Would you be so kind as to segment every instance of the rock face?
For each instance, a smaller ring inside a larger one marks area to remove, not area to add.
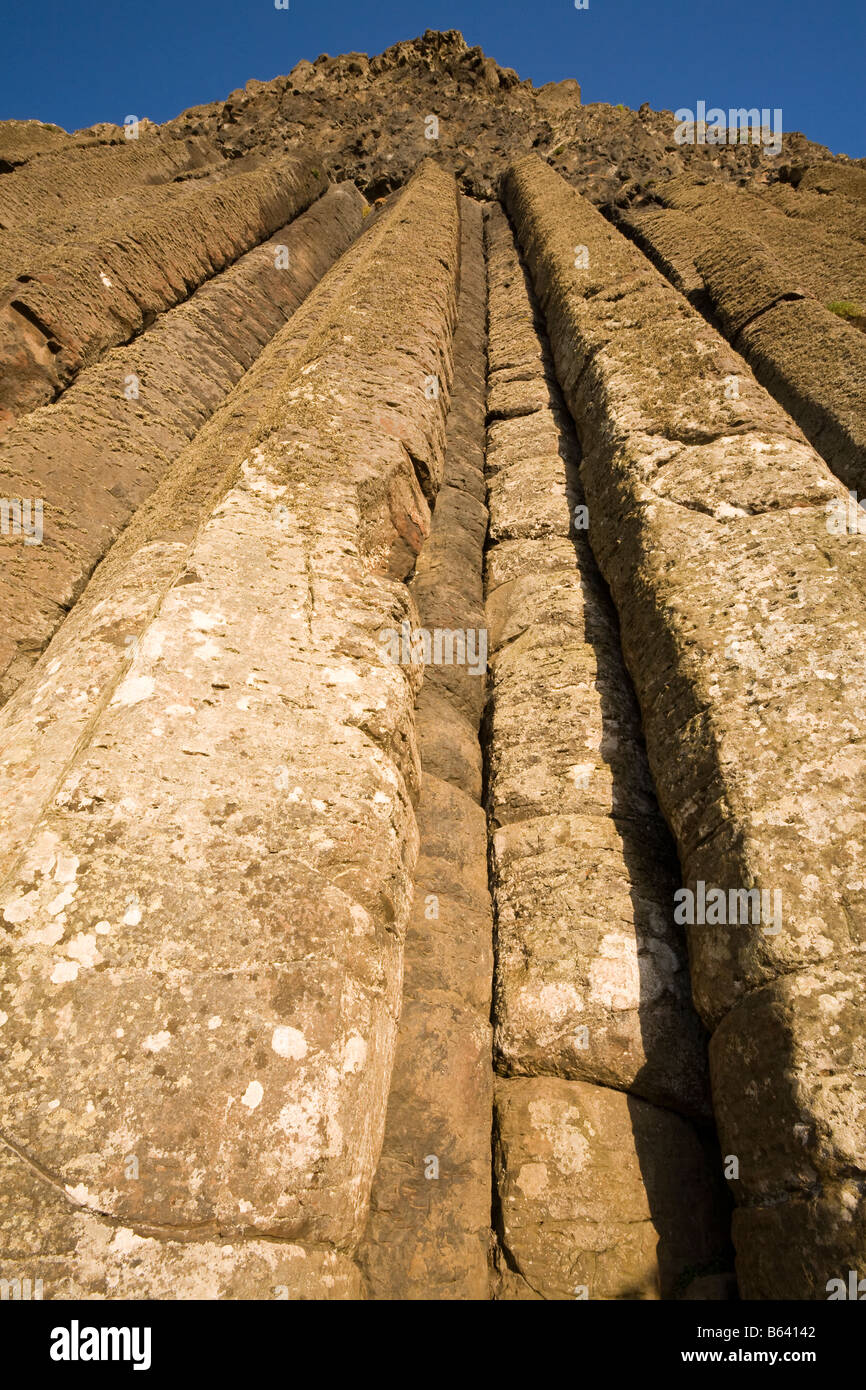
[[[814,1297],[851,1257],[863,1175],[860,1034],[846,1003],[862,996],[866,755],[858,732],[864,711],[864,536],[829,534],[829,511],[847,505],[846,491],[727,345],[596,211],[540,161],[529,157],[510,171],[505,194],[549,322],[557,368],[585,449],[580,472],[588,502],[592,545],[620,613],[625,657],[639,696],[655,785],[680,852],[694,996],[712,1037],[713,1090],[723,1152],[736,1159],[741,1288],[746,1297],[773,1296],[765,1266],[749,1254],[755,1221],[777,1220],[776,1249],[788,1272],[782,1282],[787,1297]],[[780,1218],[780,1205],[814,1209],[819,1193],[822,1248],[803,1261],[799,1233]],[[587,247],[587,268],[575,269],[574,245]],[[732,376],[742,385],[733,397],[724,390]],[[844,824],[844,841],[830,829]]]
[[[334,187],[294,223],[217,275],[126,346],[107,353],[98,364],[83,371],[54,407],[40,409],[0,438],[0,487],[6,496],[40,495],[44,524],[54,540],[48,555],[41,546],[6,547],[0,587],[7,620],[0,643],[0,696],[8,698],[81,591],[91,571],[137,506],[147,497],[179,452],[188,443],[361,227],[364,200],[353,184]]]
[[[369,1296],[378,1299],[479,1299],[487,1297],[491,1240],[490,1123],[492,1104],[490,1009],[492,970],[492,913],[487,878],[487,833],[481,798],[479,726],[486,681],[485,665],[429,665],[416,706],[415,719],[423,772],[416,814],[421,839],[404,958],[403,1002],[383,1145],[371,1198],[371,1210],[361,1257],[368,1274]],[[447,422],[444,474],[428,539],[418,557],[410,587],[421,632],[455,631],[471,620],[483,632],[482,569],[487,513],[483,501],[486,276],[480,206],[462,197],[459,314],[453,343],[455,381]]]
[[[378,56],[324,57],[159,126],[66,132],[26,120],[0,123],[0,1280],[41,1279],[44,1297],[439,1300],[826,1298],[831,1280],[866,1274],[863,999],[866,857],[866,514],[848,490],[866,489],[866,406],[862,386],[866,171],[792,135],[776,159],[762,146],[677,145],[673,114],[582,106],[576,81],[534,88],[453,33],[428,33]]]

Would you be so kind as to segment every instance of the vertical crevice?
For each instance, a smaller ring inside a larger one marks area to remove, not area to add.
[[[493,1224],[499,1235],[499,1298],[727,1298],[731,1289],[726,1193],[703,1139],[710,1115],[705,1036],[691,1003],[685,944],[672,919],[677,859],[654,797],[635,698],[622,661],[616,615],[586,538],[586,504],[578,477],[579,445],[557,383],[542,315],[506,219],[498,207],[487,218],[490,294],[487,464],[490,518],[485,570],[492,673],[483,728],[495,951],[494,1009],[496,1088]],[[580,1181],[569,1156],[581,1150]],[[557,1238],[547,1238],[553,1211]]]
[[[461,251],[457,325],[453,339],[454,377],[446,426],[444,475],[436,499],[430,534],[419,553],[408,583],[418,617],[411,639],[412,658],[424,664],[424,679],[414,713],[422,772],[416,816],[421,840],[404,955],[403,1003],[390,1088],[385,1136],[371,1195],[370,1215],[360,1253],[369,1298],[379,1299],[476,1300],[489,1297],[490,1193],[489,1136],[492,1093],[490,1058],[491,919],[486,870],[486,826],[481,804],[481,756],[477,732],[484,700],[482,557],[487,517],[483,476],[486,298],[480,206],[461,197]]]

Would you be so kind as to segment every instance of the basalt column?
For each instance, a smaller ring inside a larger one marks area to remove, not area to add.
[[[490,1205],[492,919],[487,881],[485,816],[481,808],[481,755],[478,733],[486,682],[486,641],[482,581],[483,548],[487,522],[483,468],[486,344],[486,282],[480,205],[462,197],[459,314],[454,341],[454,385],[447,423],[444,483],[437,498],[430,536],[421,550],[410,587],[418,612],[419,630],[400,636],[408,660],[426,664],[415,715],[423,775],[417,812],[420,845],[404,960],[403,1002],[384,1144],[371,1196],[371,1214],[362,1256],[372,1297],[402,1299],[483,1299],[489,1297]]]
[[[687,925],[694,998],[712,1037],[710,1052],[714,1106],[731,1189],[739,1205],[733,1220],[740,1288],[744,1297],[826,1299],[831,1283],[866,1265],[866,1048],[863,1011],[866,932],[866,536],[831,529],[829,515],[847,504],[847,493],[791,420],[757,383],[745,362],[605,219],[537,158],[513,165],[505,181],[506,199],[546,317],[558,376],[584,446],[581,467],[592,547],[619,612],[625,658],[638,695],[654,784],[676,841],[684,880],[676,911]]]
[[[97,217],[70,240],[29,250],[24,245],[16,247],[17,274],[0,288],[0,426],[58,396],[82,369],[96,362],[108,348],[129,341],[166,309],[185,300],[190,292],[299,214],[327,189],[327,178],[312,158],[303,157],[224,177],[215,182],[170,184],[146,193],[140,189],[132,206],[106,211],[106,222]],[[16,185],[27,173],[9,175],[3,193],[14,198]]]
[[[821,171],[810,171],[824,191],[810,191],[805,177],[796,190],[782,182],[747,191],[723,184],[683,177],[655,186],[652,207],[623,214],[622,226],[696,306],[714,316],[735,349],[746,358],[759,381],[791,415],[837,476],[862,497],[866,494],[866,334],[830,308],[866,302],[866,200],[855,171],[833,170],[828,184]],[[848,185],[844,173],[854,174]]]
[[[81,592],[96,563],[172,463],[360,229],[366,204],[352,184],[331,188],[302,215],[198,289],[185,302],[170,309],[128,345],[111,350],[97,364],[82,371],[58,401],[22,417],[0,439],[0,497],[26,501],[32,530],[35,526],[34,507],[39,505],[38,538],[10,529],[0,537],[0,608],[5,616],[0,635],[0,703],[12,693]]]
[[[96,572],[78,605],[9,704],[22,717],[42,702],[58,722],[53,758],[16,834],[1,891],[0,1017],[6,1061],[1,1098],[0,1276],[42,1278],[46,1296],[339,1297],[362,1292],[354,1254],[363,1231],[384,1128],[418,835],[413,806],[420,776],[413,717],[418,672],[387,660],[378,634],[418,619],[405,579],[429,527],[430,507],[441,480],[457,286],[458,214],[454,180],[428,162],[395,205],[326,277],[168,473]],[[101,663],[95,692],[91,649]]]
[[[486,567],[487,615],[492,661],[486,736],[495,929],[496,1201],[501,1299],[725,1298],[731,1289],[727,1206],[707,1124],[710,1107],[705,1036],[691,1003],[684,937],[672,922],[676,859],[653,794],[632,690],[622,663],[616,618],[587,543],[575,434],[555,381],[547,340],[509,225],[497,205],[487,219],[490,289],[488,422],[489,545]]]

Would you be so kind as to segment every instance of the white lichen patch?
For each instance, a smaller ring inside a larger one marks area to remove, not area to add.
[[[72,901],[76,892],[76,884],[69,884],[46,905],[45,911],[48,916],[54,917],[59,916]]]
[[[148,1238],[140,1236],[129,1228],[119,1227],[115,1232],[110,1247],[114,1252],[122,1254],[130,1254],[154,1243]]]
[[[354,1073],[363,1069],[367,1055],[367,1044],[364,1038],[358,1033],[354,1033],[348,1039],[343,1047],[342,1058],[342,1070],[344,1074]]]
[[[557,1169],[566,1177],[573,1177],[580,1173],[590,1158],[590,1146],[586,1137],[575,1126],[568,1112],[564,1113],[546,1100],[529,1102],[529,1114],[532,1127],[540,1132],[552,1150]]]
[[[74,982],[77,979],[79,971],[79,966],[77,962],[69,960],[64,960],[56,963],[52,971],[50,978],[51,982],[55,984],[61,984]]]
[[[54,921],[42,928],[30,927],[24,938],[24,943],[28,945],[37,945],[54,946],[62,939],[65,933],[65,926],[63,922]]]
[[[34,890],[20,898],[14,899],[5,905],[3,912],[4,920],[12,925],[28,920],[36,910],[38,903],[38,892]]]
[[[71,1200],[80,1205],[90,1208],[94,1208],[97,1204],[97,1199],[88,1189],[85,1184],[80,1183],[74,1186],[66,1185],[64,1189]]]
[[[372,919],[367,911],[359,904],[356,903],[351,905],[350,912],[354,925],[353,929],[354,935],[360,935],[369,934],[373,927]]]
[[[196,648],[193,654],[196,660],[213,660],[221,655],[220,649],[216,642],[210,637],[206,637]]]
[[[323,682],[327,685],[335,686],[344,685],[358,685],[360,677],[357,671],[350,667],[326,668],[322,673]]]
[[[276,1026],[273,1031],[271,1043],[272,1050],[278,1055],[287,1059],[299,1060],[306,1056],[308,1048],[304,1034],[299,1030],[289,1026]]]
[[[258,1080],[254,1080],[249,1083],[244,1095],[241,1098],[241,1103],[251,1111],[255,1110],[260,1104],[262,1100],[264,1092],[261,1084]]]
[[[195,609],[191,615],[191,622],[193,627],[197,630],[203,632],[210,632],[219,627],[224,627],[226,621],[224,616],[219,614],[211,614],[199,609]]]
[[[165,1049],[171,1041],[171,1033],[167,1030],[161,1030],[160,1032],[147,1036],[142,1044],[143,1050],[152,1053],[157,1053]]]
[[[340,1085],[340,1078],[335,1068],[329,1066],[318,1082],[301,1088],[295,1100],[282,1107],[276,1125],[285,1137],[281,1151],[286,1162],[295,1169],[306,1170],[321,1158],[338,1158],[343,1153],[345,1142],[343,1130],[338,1120]]]
[[[515,1179],[515,1183],[527,1199],[537,1199],[544,1193],[548,1185],[548,1174],[546,1165],[540,1162],[531,1162],[533,1163],[522,1164]]]
[[[60,843],[60,837],[53,831],[43,831],[37,836],[27,854],[22,867],[21,877],[24,881],[32,882],[36,874],[48,875],[54,868]]]
[[[522,996],[535,1005],[533,1012],[539,1012],[542,1018],[547,1018],[552,1022],[560,1023],[574,1012],[581,1013],[584,1008],[583,999],[574,986],[566,982],[556,982],[544,985],[539,992],[536,1005],[530,990],[522,991]]]
[[[102,962],[103,958],[97,949],[95,934],[81,932],[77,934],[67,945],[65,949],[68,956],[77,961],[83,968],[90,968]]]
[[[637,942],[634,936],[627,936],[617,933],[607,933],[600,941],[589,971],[590,999],[605,1008],[615,1011],[623,1011],[637,1008],[641,1001],[641,976],[638,964]]]
[[[74,883],[80,862],[78,857],[73,854],[58,854],[53,870],[53,877],[57,883],[68,885]]]
[[[124,706],[129,707],[152,697],[155,687],[154,679],[150,676],[138,675],[129,675],[118,687],[111,701],[112,706]]]

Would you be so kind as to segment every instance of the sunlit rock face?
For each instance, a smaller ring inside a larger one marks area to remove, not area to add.
[[[692,1300],[822,1298],[864,1265],[863,974],[866,831],[866,508],[864,369],[866,172],[796,134],[738,142],[682,138],[683,114],[582,104],[576,80],[534,87],[453,32],[430,33],[379,54],[323,57],[158,126],[144,119],[71,133],[33,121],[0,122],[0,1280],[50,1299]]]

